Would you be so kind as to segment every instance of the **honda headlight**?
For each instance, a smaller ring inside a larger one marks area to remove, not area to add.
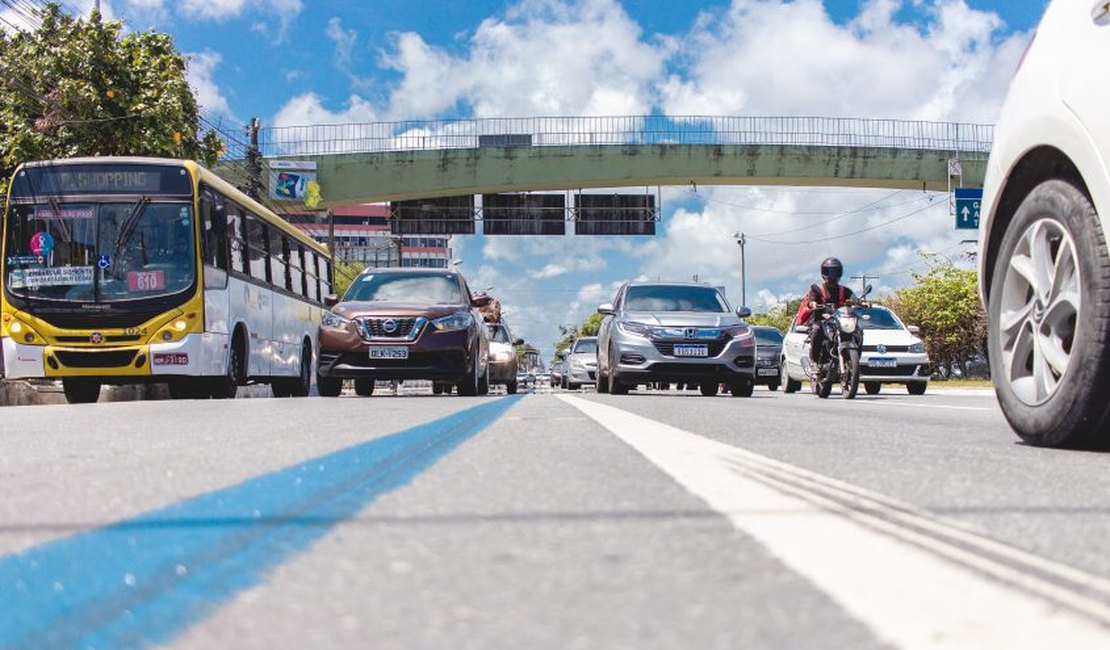
[[[911,353],[925,353],[925,346],[923,342],[919,341],[910,345],[908,351]]]
[[[629,334],[646,338],[650,336],[651,332],[651,328],[644,324],[627,321],[618,321],[618,328],[622,331]]]
[[[345,329],[350,325],[351,320],[343,317],[333,312],[327,311],[329,312],[324,312],[321,322],[322,326],[334,329]]]
[[[845,333],[852,333],[856,331],[858,320],[857,316],[840,316],[839,321],[841,330]]]
[[[729,328],[728,331],[729,335],[733,338],[741,338],[750,335],[752,330],[748,325],[737,325]]]
[[[438,319],[432,321],[433,327],[438,331],[452,331],[467,329],[473,321],[470,313],[463,311]]]

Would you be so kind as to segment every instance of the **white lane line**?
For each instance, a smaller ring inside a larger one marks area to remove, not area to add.
[[[894,407],[906,407],[972,411],[998,412],[999,408],[957,406],[937,404],[922,404],[905,401],[890,402],[878,400],[866,400],[868,403]]]
[[[846,493],[862,499],[869,495],[858,488],[844,489],[837,500],[830,497],[840,482],[615,408],[576,397],[559,396],[623,440],[761,544],[793,570],[804,576],[882,639],[903,648],[1010,648],[1105,647],[1110,641],[1110,629],[1094,621],[1110,621],[1110,608],[1099,602],[998,561],[994,557],[1055,576],[1052,570],[1060,565],[1047,560],[1020,562],[1028,554],[995,542],[988,542],[1007,551],[978,547],[968,541],[975,533],[950,524],[942,535],[919,522],[897,521],[922,514],[875,497],[864,509],[842,505]],[[1103,588],[1101,579],[1066,566],[1083,587]]]

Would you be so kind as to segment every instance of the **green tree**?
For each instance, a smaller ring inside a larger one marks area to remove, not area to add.
[[[365,269],[366,265],[361,262],[336,260],[334,269],[335,273],[333,292],[341,298],[346,292],[355,278]]]
[[[104,21],[95,10],[87,19],[66,15],[53,2],[40,11],[41,23],[34,31],[7,33],[0,31],[0,165],[0,189],[4,189],[15,166],[26,161],[82,156],[138,155],[200,160],[209,167],[214,165],[223,145],[213,131],[200,135],[198,103],[185,77],[186,59],[176,51],[171,36],[153,31],[124,33],[122,21]]]
[[[788,332],[793,320],[797,313],[801,301],[800,297],[791,300],[784,304],[772,308],[765,312],[758,314],[754,314],[746,320],[752,325],[767,326],[774,327],[785,333]]]
[[[897,291],[888,304],[904,322],[920,326],[920,336],[925,343],[932,363],[936,366],[950,367],[953,363],[966,373],[966,362],[971,357],[983,353],[986,348],[986,317],[977,292],[977,274],[974,270],[959,269],[949,260],[938,260],[935,256],[930,258],[931,268],[924,274],[914,274],[916,285]]]
[[[595,312],[586,318],[583,323],[576,327],[566,326],[559,326],[560,338],[554,343],[556,356],[560,355],[564,351],[571,345],[576,338],[584,336],[596,336],[599,330],[601,324],[605,317],[603,314]]]

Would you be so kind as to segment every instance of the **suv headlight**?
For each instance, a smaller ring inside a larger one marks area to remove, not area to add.
[[[919,341],[910,345],[908,349],[909,353],[924,353],[925,349],[924,342]]]
[[[751,328],[746,325],[736,325],[729,328],[728,331],[729,335],[733,338],[739,338],[747,336],[751,333]]]
[[[323,314],[321,322],[322,326],[335,329],[346,329],[351,322],[351,320],[343,317],[333,312],[328,311]]]
[[[651,332],[651,328],[644,324],[627,321],[618,321],[618,328],[622,331],[629,334],[646,338],[650,336]]]
[[[466,329],[472,324],[473,320],[470,312],[460,312],[441,318],[432,321],[433,327],[438,331],[453,331]]]

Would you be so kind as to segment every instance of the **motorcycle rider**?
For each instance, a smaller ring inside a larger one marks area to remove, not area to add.
[[[797,319],[797,324],[809,326],[810,331],[808,337],[810,344],[809,356],[812,367],[816,368],[824,341],[824,334],[820,326],[820,319],[816,318],[818,305],[831,304],[838,308],[854,300],[854,293],[847,287],[839,284],[843,271],[843,265],[840,260],[834,257],[828,257],[821,263],[820,270],[822,283],[812,285],[809,291],[800,304]]]

